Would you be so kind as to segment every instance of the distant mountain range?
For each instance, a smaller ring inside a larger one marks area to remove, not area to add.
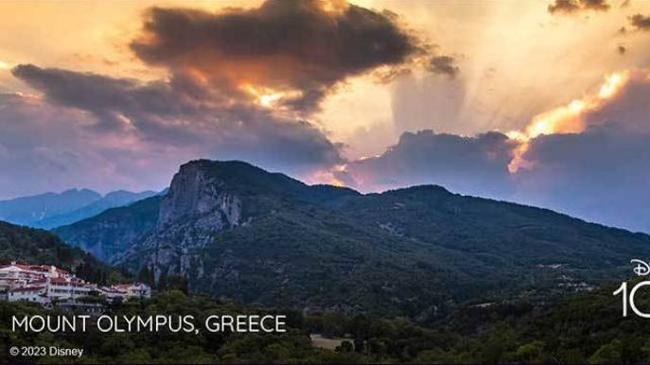
[[[137,193],[121,190],[109,193],[104,196],[92,190],[86,189],[71,189],[60,193],[48,193],[2,201],[0,201],[0,219],[16,224],[48,229],[72,223],[98,214],[110,208],[127,205],[133,202],[155,195],[154,191],[146,191]]]
[[[625,275],[630,258],[650,256],[650,236],[589,223],[544,209],[454,194],[438,186],[420,186],[374,194],[362,194],[350,189],[324,185],[310,186],[281,174],[268,172],[246,163],[199,160],[182,165],[165,196],[155,196],[124,207],[109,209],[98,215],[54,230],[65,241],[93,253],[103,260],[134,271],[152,271],[159,280],[173,274],[186,277],[192,290],[264,305],[403,315],[425,320],[441,315],[459,303],[480,299],[518,297],[558,291],[572,291]]]

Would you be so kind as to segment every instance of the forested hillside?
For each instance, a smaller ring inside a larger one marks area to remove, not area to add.
[[[55,235],[44,230],[18,226],[0,221],[0,263],[5,264],[14,261],[21,263],[55,265],[70,271],[82,278],[93,282],[100,283],[111,281],[119,281],[122,277],[122,273],[99,261],[89,254],[80,249],[68,245]]]
[[[354,313],[402,314],[426,323],[441,318],[466,302],[545,296],[587,289],[609,279],[624,276],[630,258],[650,256],[650,236],[589,223],[544,209],[454,194],[439,186],[421,186],[375,194],[361,194],[352,190],[330,186],[310,186],[281,174],[271,173],[243,162],[198,160],[183,165],[173,179],[168,194],[116,209],[56,231],[68,242],[96,254],[107,261],[136,273],[147,270],[155,280],[169,276],[186,277],[192,291],[227,297],[243,302],[315,310],[335,310]]]

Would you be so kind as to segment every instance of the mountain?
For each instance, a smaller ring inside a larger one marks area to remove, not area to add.
[[[99,200],[102,198],[100,194],[94,191],[87,189],[71,189],[60,193],[48,193],[2,201],[0,201],[0,219],[17,224],[26,225],[30,225],[35,222],[51,217],[73,211],[81,208]]]
[[[95,282],[106,281],[113,270],[96,259],[91,255],[78,248],[73,248],[66,244],[59,238],[48,231],[15,225],[0,220],[0,264],[6,264],[13,261],[32,264],[55,265],[75,273],[81,278]]]
[[[136,204],[82,221],[55,231],[66,241],[100,255],[103,259],[136,272],[145,269],[153,270],[159,281],[172,274],[186,277],[193,290],[265,305],[406,315],[422,320],[435,318],[462,302],[480,299],[532,296],[542,293],[572,291],[622,275],[630,259],[650,255],[650,236],[589,223],[544,209],[454,194],[438,186],[423,186],[365,195],[349,189],[323,185],[310,186],[281,174],[270,173],[246,163],[199,160],[183,165],[173,179],[168,194],[147,202],[147,206]]]
[[[150,232],[155,228],[158,221],[158,212],[162,196],[158,195],[141,200],[127,206],[109,209],[93,217],[66,226],[58,227],[52,231],[74,246],[79,246],[101,260],[108,262],[113,257],[129,248],[131,244],[144,234]]]
[[[122,190],[118,190],[107,194],[102,198],[80,208],[66,213],[57,215],[43,219],[33,223],[32,226],[36,227],[49,229],[66,225],[94,216],[108,209],[127,205],[136,201],[148,198],[157,194],[155,191],[145,191],[136,193]]]
[[[15,224],[27,225],[32,227],[48,229],[72,223],[98,214],[107,209],[126,205],[139,200],[155,195],[154,191],[147,191],[136,193],[121,190],[109,193],[103,197],[97,192],[87,189],[72,189],[59,193],[49,193],[3,201],[0,201],[0,218]]]

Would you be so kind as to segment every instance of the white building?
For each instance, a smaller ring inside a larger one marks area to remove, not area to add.
[[[126,300],[132,298],[150,298],[152,289],[147,285],[141,283],[119,284],[108,287],[98,288],[96,284],[86,282],[65,271],[54,266],[40,265],[28,265],[12,262],[8,265],[0,266],[0,291],[5,292],[4,298],[9,301],[27,301],[48,305],[54,303],[76,303],[78,299],[96,294],[104,297],[109,300]]]
[[[101,288],[101,291],[106,298],[111,299],[120,299],[124,300],[134,298],[150,298],[151,294],[151,289],[148,285],[141,283],[132,283],[130,284],[119,284],[108,287]]]
[[[97,285],[86,283],[85,281],[72,277],[66,278],[52,278],[47,281],[47,290],[46,295],[52,300],[66,300],[70,299],[75,300],[85,296],[90,296],[92,291],[97,291]]]
[[[17,264],[16,262],[12,262],[8,265],[0,266],[0,290],[6,290],[14,288],[26,286],[31,282],[52,278],[71,277],[70,273],[64,270],[59,269],[54,266],[42,265],[33,265]]]
[[[34,285],[32,286],[26,286],[18,288],[11,289],[7,294],[7,300],[11,302],[20,301],[25,301],[37,303],[44,305],[50,303],[50,299],[46,295],[46,286],[41,286]]]

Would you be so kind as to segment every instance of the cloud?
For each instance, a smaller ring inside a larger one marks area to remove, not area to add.
[[[268,0],[256,9],[230,9],[215,13],[198,10],[153,8],[148,11],[142,35],[130,44],[137,56],[149,64],[168,68],[173,73],[192,73],[220,88],[239,91],[243,96],[254,98],[275,93],[278,105],[307,114],[317,109],[321,100],[338,83],[349,77],[379,69],[395,67],[406,63],[425,50],[415,38],[400,26],[396,14],[387,11],[378,12],[341,1],[298,0],[278,1]]]
[[[513,139],[496,132],[467,137],[451,134],[437,134],[429,130],[416,133],[404,133],[397,144],[378,156],[348,163],[344,170],[334,172],[339,180],[366,191],[377,191],[419,184],[438,184],[458,193],[502,199],[548,208],[592,221],[650,233],[650,169],[650,105],[647,101],[650,94],[650,73],[646,70],[628,70],[609,75],[601,87],[568,104],[536,116],[525,130],[511,135]],[[515,170],[508,169],[517,157],[527,162]]]
[[[591,127],[610,126],[614,127],[618,130],[626,131],[630,133],[650,133],[650,103],[648,103],[648,98],[650,94],[650,71],[646,70],[629,70],[618,74],[624,75],[622,81],[612,91],[607,98],[601,99],[599,103],[588,109],[581,116],[585,125]],[[600,95],[606,94],[607,88],[601,88],[599,92]]]
[[[518,185],[517,199],[534,205],[547,207],[581,217],[588,220],[636,230],[650,232],[650,196],[647,191],[650,184],[650,147],[650,133],[638,134],[621,131],[611,126],[589,128],[585,133],[541,136],[535,139],[524,157],[534,164],[534,168],[521,170],[517,175]]]
[[[637,29],[638,30],[646,31],[650,31],[650,15],[645,16],[641,14],[636,14],[630,17],[629,17],[631,25]]]
[[[113,158],[127,153],[148,156],[159,153],[160,162],[146,157],[147,168],[153,170],[165,165],[164,171],[168,171],[188,159],[200,157],[223,159],[243,159],[270,169],[285,171],[294,174],[305,174],[315,169],[327,167],[341,162],[340,146],[330,141],[322,131],[307,121],[280,117],[254,104],[241,102],[199,83],[194,79],[177,76],[167,82],[160,81],[146,82],[52,68],[42,68],[32,65],[20,65],[12,70],[12,74],[43,94],[43,99],[32,97],[32,107],[24,108],[27,98],[18,96],[0,98],[0,107],[7,118],[7,110],[24,110],[11,120],[3,120],[1,124],[13,123],[17,128],[29,128],[30,123],[40,123],[39,134],[52,133],[51,142],[41,144],[55,150],[49,156],[71,152],[76,158],[84,161],[92,155],[93,149],[100,148],[96,153],[106,157],[103,161],[109,165],[128,164],[139,158]],[[24,144],[35,148],[42,145],[21,134],[18,140],[24,140]],[[95,174],[101,163],[86,165],[85,175]],[[110,146],[98,146],[87,141],[112,141]],[[66,118],[50,118],[42,112],[47,110],[50,114],[65,114]],[[58,164],[65,169],[73,161],[66,157]],[[32,154],[24,158],[39,159],[33,148],[23,152]],[[83,140],[87,145],[71,141],[73,137]],[[127,174],[133,171],[123,166],[117,166]],[[69,181],[74,181],[75,176],[69,175]],[[63,135],[60,130],[71,129]],[[112,181],[119,182],[119,176]]]
[[[459,67],[455,63],[455,59],[449,56],[438,56],[432,58],[429,65],[429,71],[436,74],[443,74],[448,76],[452,78],[456,76],[459,71]]]
[[[650,94],[650,73],[646,70],[627,70],[610,75],[594,96],[586,96],[582,99],[571,103],[567,114],[556,114],[557,119],[542,118],[551,132],[537,135],[528,142],[522,157],[526,164],[514,174],[517,188],[513,200],[557,210],[592,221],[641,231],[650,232],[650,195],[646,192],[650,182],[650,171],[647,167],[650,163],[650,105],[647,101]],[[572,131],[553,131],[554,127],[562,124],[566,127],[572,125]]]
[[[610,7],[606,0],[555,0],[555,2],[548,6],[548,11],[552,14],[559,13],[570,14],[588,10],[599,11],[607,11]]]
[[[465,137],[449,134],[437,134],[430,130],[425,130],[415,133],[405,132],[400,138],[398,143],[379,156],[360,160],[349,163],[344,171],[339,173],[338,177],[365,191],[379,191],[391,188],[420,184],[440,184],[453,191],[466,194],[502,198],[511,194],[510,177],[507,167],[511,159],[514,141],[509,140],[505,135],[494,132],[479,135],[475,137]]]
[[[35,97],[16,94],[0,94],[0,124],[2,128],[0,135],[0,181],[0,199],[49,191],[60,191],[73,187],[92,187],[105,192],[119,186],[136,190],[162,187],[159,182],[168,180],[174,170],[157,158],[171,161],[184,160],[188,155],[172,147],[139,142],[135,144],[132,136],[105,132],[100,135],[82,126],[94,123],[93,117],[82,111],[54,106]]]
[[[159,82],[142,83],[132,79],[120,79],[89,73],[85,73],[53,68],[44,69],[30,64],[16,66],[12,71],[13,75],[43,93],[48,100],[55,104],[78,108],[93,113],[97,118],[93,127],[111,129],[126,129],[133,127],[142,130],[150,128],[163,128],[165,119],[159,117],[164,116],[171,120],[193,118],[203,114],[208,110],[201,102],[185,91],[171,83]]]

